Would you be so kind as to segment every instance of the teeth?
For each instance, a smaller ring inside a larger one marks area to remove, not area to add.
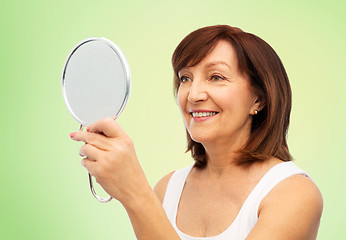
[[[203,117],[212,116],[216,115],[216,112],[192,112],[192,116],[195,117]]]

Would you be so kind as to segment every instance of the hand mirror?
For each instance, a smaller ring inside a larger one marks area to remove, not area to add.
[[[125,106],[129,97],[131,84],[130,71],[128,63],[124,55],[118,46],[109,40],[104,38],[89,38],[82,41],[76,45],[68,56],[64,66],[62,77],[62,91],[66,106],[73,117],[80,125],[80,130],[89,125],[103,118],[109,117],[114,118],[115,116],[119,117]],[[89,182],[92,193],[100,202],[109,202],[113,197],[102,198],[97,195],[93,187],[92,177],[89,172]]]

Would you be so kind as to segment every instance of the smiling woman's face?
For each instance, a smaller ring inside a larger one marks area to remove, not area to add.
[[[236,53],[234,48],[228,41],[220,40],[213,49],[203,60],[193,67],[185,67],[179,71],[180,84],[177,97],[178,104],[183,116],[186,128],[194,141],[202,143],[218,143],[245,142],[250,135],[252,116],[256,110],[259,110],[260,103],[256,94],[247,77],[240,73],[238,69],[238,63]]]

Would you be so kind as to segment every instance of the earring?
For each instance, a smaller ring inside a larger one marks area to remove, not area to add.
[[[256,113],[253,115],[257,115],[258,113],[258,111],[256,109],[254,113]]]

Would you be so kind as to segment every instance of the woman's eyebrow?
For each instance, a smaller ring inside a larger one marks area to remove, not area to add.
[[[190,74],[189,67],[185,67],[183,68],[180,70],[179,69],[178,76],[179,76],[183,73],[189,72]]]
[[[215,62],[210,62],[205,65],[205,68],[210,68],[215,66],[216,65],[224,65],[230,69],[231,69],[231,66],[227,63],[223,61],[213,61]]]

